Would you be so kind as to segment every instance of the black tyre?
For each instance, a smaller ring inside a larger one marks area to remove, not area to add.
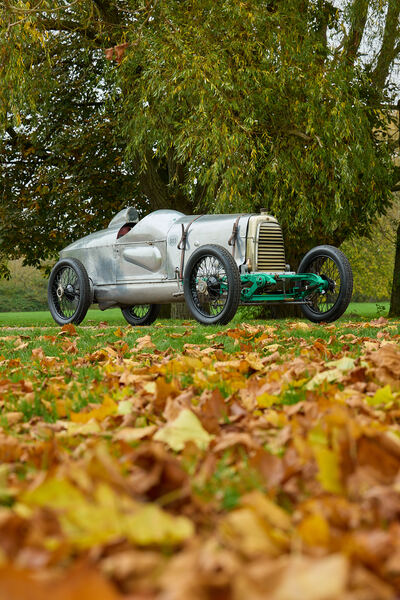
[[[188,307],[194,318],[201,323],[206,325],[217,324],[226,324],[232,319],[236,312],[240,302],[241,286],[240,274],[235,261],[230,253],[224,247],[209,244],[200,248],[193,253],[188,262],[185,270],[183,282],[185,299]]]
[[[79,260],[72,258],[68,258],[58,261],[51,272],[48,285],[48,301],[49,309],[53,318],[58,324],[63,325],[69,323],[80,324],[84,318],[92,301],[92,294],[88,275],[84,266]]]
[[[161,309],[161,305],[151,304],[144,304],[142,305],[134,305],[127,307],[121,309],[123,315],[127,322],[133,326],[148,325],[152,324],[157,318]]]
[[[301,306],[304,315],[313,322],[331,322],[336,320],[344,313],[350,302],[353,288],[353,278],[351,266],[346,256],[339,250],[332,246],[325,245],[314,248],[306,254],[300,263],[298,273],[315,273],[328,280],[329,284],[328,289],[324,293],[312,292],[306,299],[308,303]]]

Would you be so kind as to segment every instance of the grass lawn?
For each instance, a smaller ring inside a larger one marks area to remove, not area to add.
[[[57,327],[48,311],[40,311],[36,312],[8,312],[0,313],[0,327],[17,327],[48,326]],[[342,319],[347,319],[357,317],[373,318],[379,316],[386,316],[389,308],[389,302],[383,303],[351,303]],[[105,311],[101,311],[97,309],[90,309],[82,324],[84,326],[94,326],[102,322],[105,322],[110,325],[127,325],[119,309],[110,309]],[[165,322],[171,325],[179,325],[181,321],[175,321],[169,320]],[[237,323],[243,320],[238,314],[232,322]]]
[[[61,599],[68,596],[40,586],[75,585],[76,572],[91,588],[72,597],[126,600],[130,598],[214,598],[214,588],[220,598],[247,598],[247,590],[260,589],[255,598],[314,598],[323,576],[335,592],[321,598],[347,598],[347,573],[367,573],[364,579],[354,579],[358,598],[395,598],[398,586],[397,571],[386,570],[388,549],[400,552],[398,529],[400,453],[400,350],[400,320],[380,319],[380,311],[373,305],[352,305],[348,314],[335,323],[315,325],[303,319],[251,321],[241,311],[229,325],[204,327],[195,321],[158,320],[150,327],[131,327],[123,321],[119,310],[90,311],[82,326],[57,326],[48,313],[4,313],[0,315],[0,537],[0,598],[17,599],[1,591],[6,574],[29,592],[17,597]],[[185,584],[198,577],[200,596],[190,588],[174,593],[183,571]],[[265,596],[266,576],[279,585],[277,594]],[[281,585],[282,568],[297,592],[288,596],[286,579]],[[371,581],[386,593],[370,592]],[[235,595],[223,595],[231,581]],[[110,589],[122,589],[130,595],[111,594]]]

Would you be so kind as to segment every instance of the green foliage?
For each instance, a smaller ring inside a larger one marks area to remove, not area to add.
[[[370,1],[346,0],[340,12],[326,0],[221,1],[201,0],[145,3],[141,0],[66,3],[44,0],[34,7],[28,2],[14,0],[0,5],[0,125],[5,133],[0,141],[0,238],[1,264],[10,257],[24,256],[27,263],[35,265],[54,254],[71,240],[104,226],[115,211],[133,200],[143,212],[172,206],[185,212],[256,211],[264,205],[281,220],[287,241],[289,261],[294,268],[302,253],[319,242],[339,244],[351,235],[367,233],[375,216],[387,208],[392,179],[390,154],[384,136],[373,133],[386,127],[387,115],[377,108],[388,96],[387,76],[398,51],[399,29],[391,26],[399,12],[395,0]],[[362,62],[358,58],[361,39],[371,34],[375,53]],[[116,46],[114,53],[117,63],[106,60],[105,49]],[[385,23],[386,6],[390,5],[390,23]],[[384,45],[378,45],[385,27]]]
[[[353,271],[354,283],[353,302],[378,302],[389,300],[391,294],[395,252],[395,244],[397,224],[400,217],[400,204],[396,197],[394,202],[387,215],[380,218],[375,223],[370,237],[354,237],[344,242],[341,248],[349,258]]]
[[[372,96],[372,84],[358,66],[339,60],[329,45],[321,45],[317,25],[321,16],[312,2],[307,12],[300,10],[306,3],[295,0],[273,4],[270,10],[256,0],[242,3],[199,0],[190,3],[161,3],[154,8],[152,26],[142,28],[138,39],[136,30],[128,33],[133,49],[127,53],[118,73],[123,95],[123,131],[128,141],[127,153],[134,155],[152,146],[158,157],[166,158],[172,151],[178,161],[186,166],[185,192],[196,203],[198,186],[203,190],[197,210],[251,211],[263,206],[279,216],[289,243],[289,257],[297,258],[305,245],[312,246],[323,241],[339,243],[351,233],[365,233],[376,211],[382,212],[389,201],[390,163],[388,152],[373,136],[370,125],[380,125],[380,115],[367,106],[368,96]],[[330,21],[331,33],[338,33],[341,26],[336,19]]]
[[[48,77],[48,64],[40,65],[36,70],[36,76],[31,82],[40,96],[42,109],[31,114],[30,106],[21,107],[19,115],[23,122],[20,126],[8,127],[8,132],[0,143],[1,162],[0,171],[3,193],[0,203],[0,231],[2,250],[10,257],[25,256],[27,264],[38,264],[40,260],[54,256],[59,249],[74,239],[81,237],[89,232],[106,226],[112,215],[130,199],[134,186],[131,173],[124,168],[122,159],[123,147],[113,134],[113,121],[108,118],[104,106],[106,90],[101,82],[105,60],[100,58],[93,64],[93,56],[82,52],[80,48],[72,48],[67,56],[62,58],[53,66],[50,86],[44,83]],[[32,91],[31,100],[36,95]]]
[[[347,255],[352,266],[354,279],[354,284],[353,301],[358,302],[367,302],[389,300],[391,291],[395,248],[394,245],[388,243],[386,239],[374,230],[373,238],[356,238],[345,242],[341,248]]]
[[[0,113],[5,134],[0,141],[0,177],[2,192],[0,196],[0,238],[3,259],[24,256],[27,264],[37,265],[42,261],[53,256],[69,242],[106,225],[113,215],[129,201],[136,189],[132,173],[123,162],[124,143],[114,133],[116,110],[108,101],[113,88],[105,78],[109,66],[97,39],[102,29],[94,25],[96,32],[89,32],[85,27],[94,16],[89,13],[89,4],[81,3],[79,11],[70,16],[72,21],[78,16],[82,31],[63,31],[60,21],[61,11],[50,13],[45,10],[54,3],[45,2],[40,5],[45,12],[23,13],[28,4],[19,3],[20,10],[0,9],[0,22],[3,26],[0,36],[0,54],[5,59],[1,70]]]
[[[19,311],[38,311],[47,309],[47,278],[44,278],[43,274],[36,269],[31,267],[23,267],[21,260],[10,262],[10,281],[0,280],[0,312]]]

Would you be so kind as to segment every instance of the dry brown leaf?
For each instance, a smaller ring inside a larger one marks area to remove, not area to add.
[[[154,343],[152,343],[150,334],[145,336],[141,337],[136,340],[136,347],[135,345],[136,350],[149,349],[155,349],[156,347]]]

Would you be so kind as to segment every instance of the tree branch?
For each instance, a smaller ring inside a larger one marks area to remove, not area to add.
[[[322,49],[326,53],[328,45],[327,32],[330,20],[332,15],[335,11],[333,4],[327,0],[318,0],[318,9],[317,30],[316,32],[320,42]]]
[[[369,3],[369,0],[354,0],[351,10],[351,25],[349,33],[345,37],[344,41],[342,43],[344,50],[344,56],[352,65],[355,62],[364,31],[367,19]]]
[[[320,139],[317,135],[314,135],[313,137],[306,134],[297,129],[292,129],[287,131],[288,135],[293,135],[302,139],[306,141],[307,142],[313,142],[317,141],[318,145],[322,148],[322,143]]]
[[[17,13],[29,14],[30,13],[51,13],[59,11],[64,11],[72,6],[80,0],[73,0],[70,4],[66,5],[59,6],[51,8],[40,8],[44,0],[40,0],[36,6],[32,8],[26,8],[18,6],[13,5],[6,0],[3,0],[8,10]]]
[[[40,18],[39,22],[46,30],[51,31],[64,31],[72,33],[78,33],[84,36],[88,39],[92,40],[96,40],[98,36],[96,32],[93,28],[85,27],[78,23],[72,20],[63,20],[65,19],[59,21],[45,18]]]
[[[372,79],[375,83],[377,90],[382,91],[389,73],[390,67],[394,59],[400,51],[400,43],[397,44],[400,33],[399,25],[400,5],[399,0],[389,0],[389,4],[386,19],[382,44],[378,57],[376,66],[372,73]]]
[[[6,128],[6,131],[13,141],[15,141],[18,139],[18,135],[14,128],[11,125]]]
[[[149,151],[146,155],[145,165],[143,165],[143,161],[138,157],[134,162],[134,166],[139,176],[141,189],[150,202],[150,206],[152,210],[156,210],[165,208],[169,208],[169,195],[167,186],[163,181],[158,171],[158,166],[156,160],[152,157],[152,153]]]
[[[110,6],[110,2],[102,0],[92,0],[97,9],[100,14],[104,20],[105,24],[120,25],[121,21],[120,15],[116,7]]]

